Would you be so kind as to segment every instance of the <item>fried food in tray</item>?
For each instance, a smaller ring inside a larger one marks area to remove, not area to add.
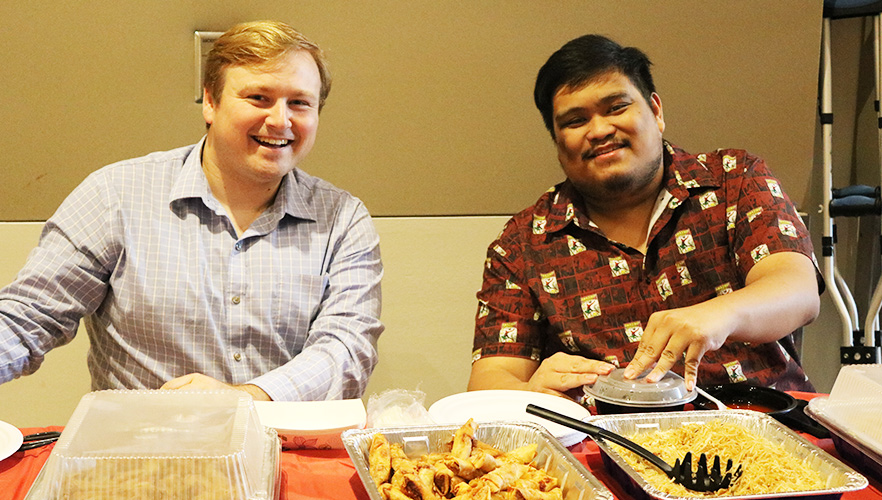
[[[509,498],[514,499],[612,499],[612,494],[539,425],[523,422],[497,422],[478,425],[472,420],[461,426],[429,426],[388,429],[373,429],[344,432],[344,442],[370,496],[380,500]]]

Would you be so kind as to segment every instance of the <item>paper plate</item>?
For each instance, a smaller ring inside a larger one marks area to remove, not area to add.
[[[267,402],[255,401],[255,408],[262,425],[276,429],[282,442],[283,449],[343,449],[341,434],[344,430],[364,428],[366,421],[366,412],[363,402],[359,399],[298,402],[274,401]]]
[[[12,425],[2,421],[0,421],[0,461],[10,456],[17,451],[22,444],[23,440],[23,436],[19,429]]]
[[[527,413],[525,409],[528,403],[546,408],[579,420],[587,420],[591,415],[587,409],[572,401],[556,396],[530,391],[508,390],[483,390],[456,394],[443,398],[429,407],[429,414],[437,424],[462,424],[472,417],[477,423],[500,421],[530,421],[543,426],[566,447],[572,446],[587,438],[586,434]]]

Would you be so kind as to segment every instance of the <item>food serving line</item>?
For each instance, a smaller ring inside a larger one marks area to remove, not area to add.
[[[353,463],[345,449],[302,450],[284,450],[280,457],[280,499],[368,499],[369,497]],[[16,500],[24,499],[55,445],[49,445],[15,453],[0,463],[0,497]],[[589,438],[568,448],[574,457],[580,462],[619,499],[632,498],[604,466],[598,446]],[[810,435],[800,433],[809,441],[868,477],[870,485],[865,489],[843,493],[842,498],[846,500],[867,499],[882,499],[882,484],[864,471],[860,465],[841,458],[830,438],[820,439]],[[62,430],[62,427],[53,426],[44,428],[21,428],[23,434]],[[792,392],[793,397],[803,400],[810,400],[819,394]]]

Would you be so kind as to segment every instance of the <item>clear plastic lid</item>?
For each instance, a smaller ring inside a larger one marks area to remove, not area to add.
[[[271,499],[277,496],[279,442],[275,429],[266,429],[260,424],[251,396],[239,391],[127,391],[113,390],[88,393],[79,403],[27,498],[104,499],[163,499],[168,498]]]
[[[817,397],[808,402],[814,417],[820,417],[820,422],[838,434],[847,436],[862,446],[870,449],[882,461],[882,428],[879,424],[879,416],[882,411],[882,364],[860,364],[842,366],[831,391],[829,397]]]
[[[599,376],[595,384],[582,386],[585,394],[603,402],[621,405],[651,408],[672,406],[686,403],[695,399],[698,394],[694,391],[687,391],[684,379],[675,373],[669,371],[657,383],[649,383],[644,380],[649,371],[645,372],[635,379],[627,380],[623,378],[624,368],[614,369],[608,376]]]

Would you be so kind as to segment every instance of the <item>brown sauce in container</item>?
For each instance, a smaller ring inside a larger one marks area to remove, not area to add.
[[[732,409],[736,409],[751,410],[764,413],[770,413],[777,410],[776,409],[763,405],[754,403],[746,402],[731,402],[725,404]]]

